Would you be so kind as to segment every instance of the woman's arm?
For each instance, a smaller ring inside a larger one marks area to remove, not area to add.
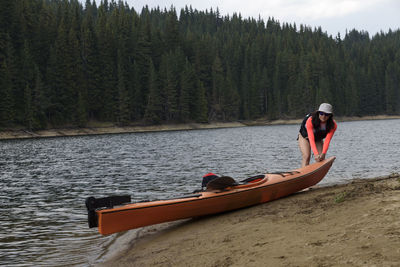
[[[315,143],[315,138],[313,130],[312,120],[312,116],[310,116],[306,122],[306,126],[308,137],[310,144],[312,150],[315,156],[319,154]]]
[[[322,153],[325,154],[327,153],[329,146],[331,140],[337,128],[337,125],[335,121],[333,120],[334,125],[333,129],[330,130],[327,135],[324,142],[323,149]]]

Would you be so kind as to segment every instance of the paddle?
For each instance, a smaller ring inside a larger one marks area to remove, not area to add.
[[[232,178],[227,176],[223,176],[214,179],[207,183],[206,188],[208,190],[220,190],[233,186],[238,185],[236,181]]]

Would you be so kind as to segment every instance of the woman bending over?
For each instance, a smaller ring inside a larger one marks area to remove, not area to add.
[[[324,160],[329,147],[330,142],[337,128],[337,124],[333,118],[333,110],[331,105],[327,103],[322,103],[319,108],[319,109],[307,115],[304,119],[301,125],[298,137],[298,142],[300,150],[302,154],[302,162],[301,166],[303,167],[310,164],[311,149],[317,162]]]

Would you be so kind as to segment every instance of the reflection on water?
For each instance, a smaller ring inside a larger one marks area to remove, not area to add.
[[[202,174],[213,172],[241,179],[269,171],[291,170],[300,167],[300,154],[296,140],[298,125],[283,125],[224,129],[130,134],[27,140],[0,141],[1,188],[0,193],[0,262],[8,266],[26,266],[41,265],[58,266],[65,265],[86,266],[96,262],[116,236],[101,237],[94,229],[88,229],[84,201],[87,196],[98,197],[117,194],[129,194],[136,201],[166,198],[191,192],[200,187]],[[356,177],[367,178],[399,172],[400,120],[341,122],[332,141],[328,154],[338,157],[322,184],[340,183]]]

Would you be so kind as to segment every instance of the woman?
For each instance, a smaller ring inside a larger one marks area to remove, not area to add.
[[[298,137],[298,141],[300,150],[302,154],[302,167],[309,165],[310,161],[311,154],[311,150],[313,151],[315,160],[318,162],[324,160],[331,140],[337,128],[337,124],[333,119],[333,110],[331,105],[327,103],[322,103],[317,111],[307,115],[302,122]]]

